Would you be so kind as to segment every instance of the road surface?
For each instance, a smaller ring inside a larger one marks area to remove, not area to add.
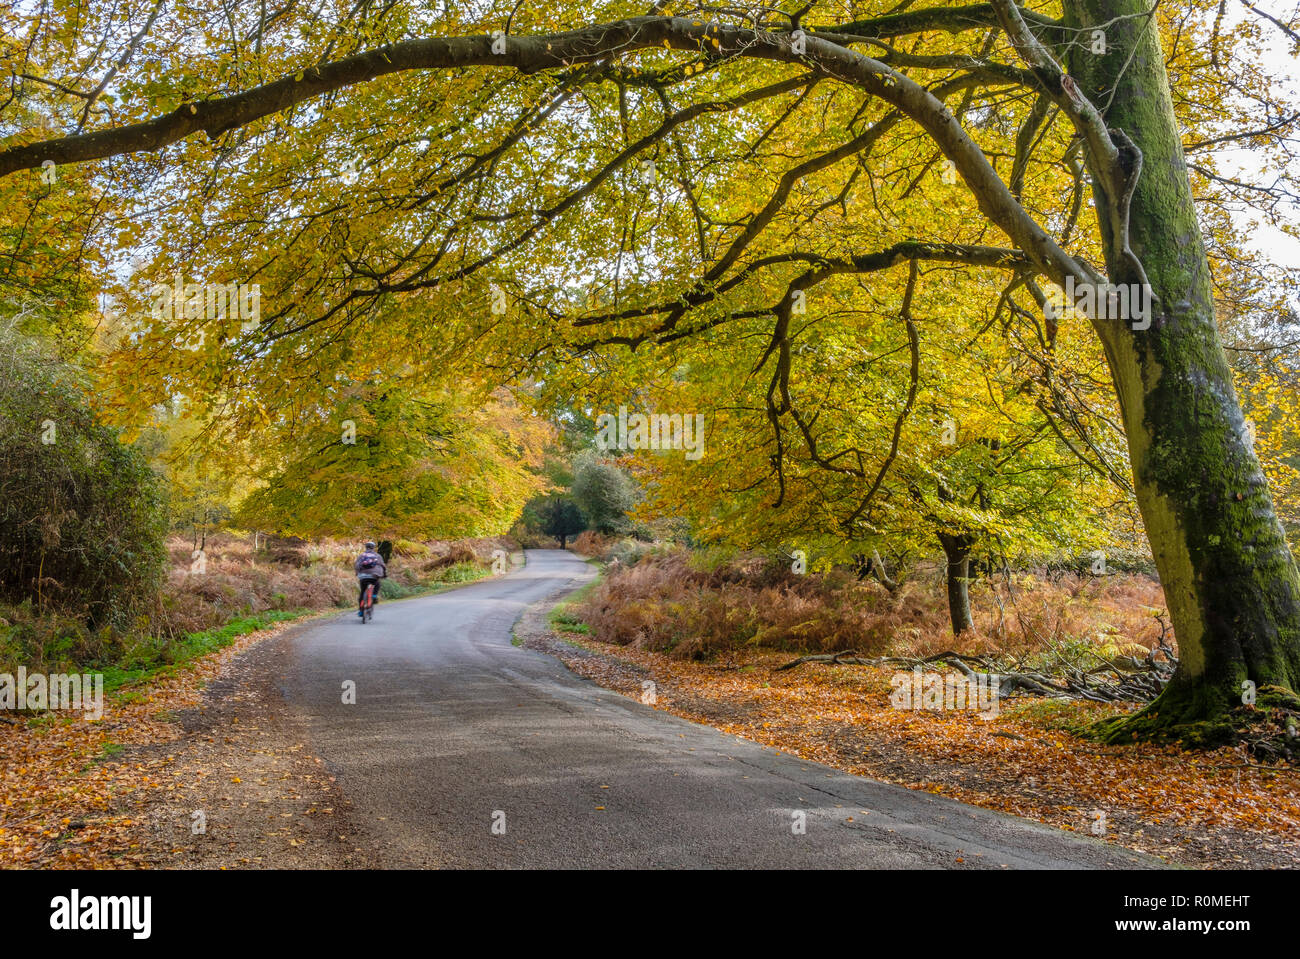
[[[511,627],[527,606],[562,594],[590,575],[591,568],[566,551],[530,549],[524,569],[432,597],[380,604],[370,625],[345,614],[287,637],[290,668],[281,685],[287,701],[306,723],[312,749],[324,760],[383,861],[396,867],[523,868],[1088,868],[1156,866],[1157,862],[1097,841],[924,793],[863,779],[682,720],[576,677],[554,658],[511,644]],[[355,704],[344,703],[347,683],[355,683]]]

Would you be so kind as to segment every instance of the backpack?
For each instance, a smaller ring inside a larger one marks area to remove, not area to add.
[[[360,558],[359,571],[364,572],[370,572],[377,571],[381,565],[381,559],[376,553],[364,553]]]

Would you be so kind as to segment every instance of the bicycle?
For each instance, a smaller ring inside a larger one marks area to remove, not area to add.
[[[373,612],[374,600],[376,592],[376,584],[372,581],[366,584],[361,600],[359,602],[359,608],[363,624],[370,622],[372,618]]]

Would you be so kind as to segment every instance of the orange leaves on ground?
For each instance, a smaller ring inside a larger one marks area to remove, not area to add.
[[[1098,837],[1175,861],[1204,866],[1300,866],[1300,770],[1249,767],[1233,749],[1190,753],[1171,747],[1099,745],[1070,735],[1061,726],[1084,724],[1115,711],[1099,704],[1019,699],[1003,702],[1000,715],[987,721],[974,711],[899,710],[889,706],[891,669],[811,664],[776,674],[771,668],[789,660],[786,654],[754,652],[740,654],[725,665],[693,663],[634,648],[583,641],[580,648],[556,639],[543,644],[580,675],[642,700],[646,679],[654,680],[655,707],[812,761]]]
[[[249,646],[283,630],[288,624],[248,634],[218,653],[190,662],[150,681],[147,694],[132,690],[106,698],[103,720],[90,722],[77,715],[53,713],[15,723],[0,723],[0,867],[89,868],[147,866],[140,839],[142,810],[153,795],[178,788],[168,770],[175,759],[163,746],[179,738],[180,727],[169,721],[173,712],[198,706],[205,686],[231,658]],[[115,758],[125,747],[155,747],[130,751],[128,762]]]

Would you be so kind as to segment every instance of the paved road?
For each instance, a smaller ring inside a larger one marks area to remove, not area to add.
[[[855,777],[672,717],[574,676],[555,659],[511,644],[511,626],[528,605],[563,593],[590,575],[590,568],[565,551],[533,550],[522,570],[437,596],[380,605],[371,625],[345,615],[292,636],[284,693],[292,707],[304,715],[313,749],[328,765],[386,862],[402,867],[742,867],[1088,868],[1155,864],[1093,840],[933,796]],[[344,682],[356,682],[356,705],[342,703]],[[806,832],[795,833],[796,810],[805,814]]]

